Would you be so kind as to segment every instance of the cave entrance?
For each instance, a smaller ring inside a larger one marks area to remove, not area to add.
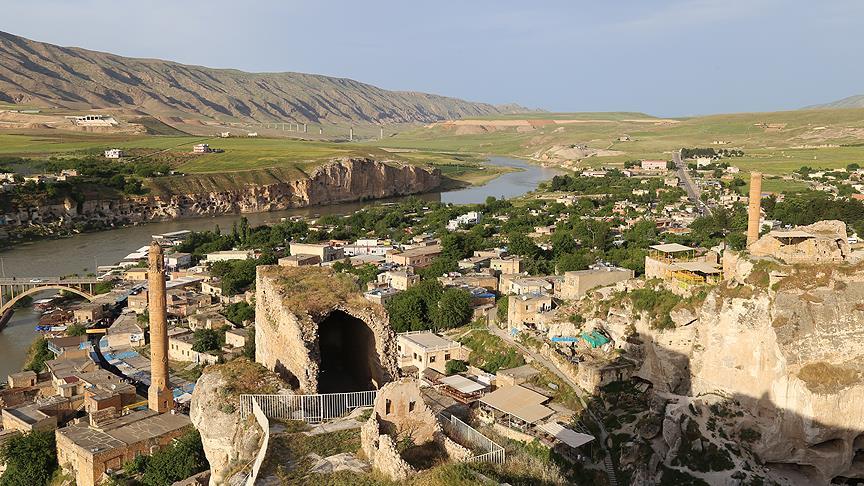
[[[376,388],[373,379],[380,367],[375,346],[375,338],[373,332],[365,322],[342,311],[334,310],[319,325],[319,339],[320,363],[318,381],[318,393],[327,393],[350,392],[372,390]]]

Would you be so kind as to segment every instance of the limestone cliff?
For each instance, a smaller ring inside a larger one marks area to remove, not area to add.
[[[173,189],[166,195],[129,196],[119,199],[88,199],[79,203],[70,199],[59,203],[33,207],[15,207],[1,215],[8,228],[31,225],[40,225],[62,227],[84,222],[91,224],[119,225],[143,222],[171,220],[186,217],[274,211],[320,205],[325,205],[422,193],[434,190],[441,182],[439,170],[392,162],[386,162],[365,158],[345,158],[317,167],[308,177],[294,178],[273,177],[264,183],[251,183],[230,189],[218,189],[202,184],[191,184],[182,194]]]
[[[395,336],[383,307],[364,299],[352,277],[346,274],[335,274],[327,268],[259,266],[257,270],[256,291],[256,361],[277,372],[295,388],[307,393],[360,390],[379,387],[398,376],[398,368]]]
[[[736,468],[745,466],[782,484],[825,484],[850,478],[864,479],[864,365],[864,266],[856,253],[843,248],[834,253],[843,257],[843,262],[787,265],[768,256],[726,255],[727,280],[692,299],[694,314],[672,316],[677,327],[665,330],[655,329],[614,291],[587,300],[595,317],[587,321],[586,325],[602,325],[616,341],[616,345],[640,360],[638,376],[653,382],[655,395],[666,403],[659,415],[665,435],[650,443],[655,459],[632,463],[644,477],[653,478],[659,465],[688,468],[687,459],[699,455],[687,445],[699,437],[700,449],[708,446],[733,451],[734,466],[721,472],[699,473],[711,484],[734,480]],[[802,247],[822,261],[827,253],[808,240]],[[782,256],[796,256],[794,248],[781,248]],[[832,237],[824,244],[837,249]]]
[[[190,416],[194,425],[200,432],[205,453],[211,468],[210,485],[224,484],[232,473],[241,470],[254,459],[262,439],[260,429],[255,426],[251,417],[244,420],[240,413],[239,395],[243,393],[275,393],[280,391],[284,385],[274,374],[268,372],[261,366],[243,359],[239,359],[226,364],[207,367],[196,383],[190,406]]]

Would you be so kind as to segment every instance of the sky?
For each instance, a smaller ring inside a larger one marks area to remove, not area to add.
[[[126,56],[168,59],[184,63],[257,72],[297,71],[351,78],[388,89],[420,91],[492,103],[511,103],[554,111],[638,111],[660,116],[672,116],[793,109],[864,93],[864,1],[860,0],[568,0],[434,0],[353,0],[205,0],[42,0],[36,1],[2,0],[1,30],[40,41],[110,52]]]

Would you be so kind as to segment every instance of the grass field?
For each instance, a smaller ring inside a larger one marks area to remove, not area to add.
[[[169,160],[175,170],[185,173],[187,176],[157,178],[146,183],[150,188],[161,193],[189,190],[222,190],[238,184],[265,184],[304,177],[323,163],[339,157],[365,157],[439,168],[443,175],[460,183],[480,184],[506,171],[483,163],[484,157],[462,153],[426,151],[389,151],[372,145],[305,141],[283,138],[214,138],[187,136],[109,135],[72,132],[43,131],[31,133],[0,133],[0,155],[43,159],[53,157],[70,157],[101,154],[106,148],[121,148],[134,153],[136,157],[158,156],[160,160]],[[211,147],[223,149],[223,153],[191,155],[192,146],[198,143],[209,143]]]
[[[843,167],[852,162],[864,163],[864,109],[808,110],[768,113],[751,113],[705,116],[666,121],[658,119],[656,123],[635,122],[631,120],[652,118],[641,113],[589,113],[506,115],[494,119],[576,119],[597,121],[564,125],[547,125],[535,129],[527,128],[482,126],[483,119],[474,127],[439,125],[408,130],[381,142],[379,146],[409,149],[458,151],[469,154],[494,154],[528,157],[542,152],[556,145],[585,144],[592,148],[620,151],[620,155],[584,158],[579,164],[585,166],[617,166],[628,160],[648,158],[671,158],[671,152],[682,147],[740,148],[744,150],[745,157],[731,161],[745,171],[759,169],[768,174],[786,174],[804,165],[823,168]],[[618,142],[617,137],[627,134],[633,141]],[[802,148],[824,144],[839,145],[825,148]],[[714,145],[713,141],[727,141],[728,145]]]

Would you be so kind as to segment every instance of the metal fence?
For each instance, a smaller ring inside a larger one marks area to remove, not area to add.
[[[467,444],[472,446],[475,451],[481,452],[468,459],[468,462],[488,462],[498,464],[502,464],[506,461],[506,456],[504,448],[458,418],[454,414],[449,417],[442,415],[442,425],[446,433],[464,445]]]
[[[377,390],[356,392],[303,395],[258,394],[254,395],[245,394],[240,396],[240,404],[241,416],[245,418],[252,413],[254,400],[267,418],[274,419],[304,421],[311,424],[315,424],[332,420],[339,418],[349,413],[356,408],[373,406]]]

